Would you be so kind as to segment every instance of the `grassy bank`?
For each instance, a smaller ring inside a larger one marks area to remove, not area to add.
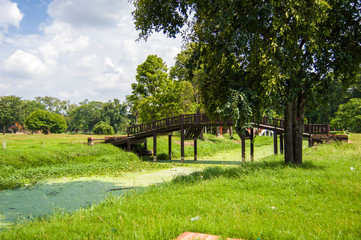
[[[0,151],[0,190],[19,187],[25,184],[31,184],[43,179],[62,177],[70,177],[100,175],[108,175],[115,176],[120,174],[125,171],[137,171],[146,168],[159,167],[146,162],[141,161],[138,156],[132,153],[128,153],[111,145],[100,144],[92,147],[85,144],[87,137],[86,135],[68,135],[64,134],[58,135],[7,135],[0,137],[3,142],[6,140],[6,149],[2,148]]]
[[[226,168],[213,167],[189,176],[179,177],[171,183],[149,188],[141,192],[134,191],[121,198],[111,197],[101,204],[69,214],[57,214],[48,218],[18,226],[14,229],[0,234],[0,238],[9,239],[173,239],[183,232],[192,231],[220,235],[224,237],[232,237],[248,239],[361,239],[361,233],[361,135],[356,135],[351,138],[353,144],[341,144],[325,145],[307,149],[304,153],[304,164],[298,167],[284,164],[281,156],[267,157],[264,161],[244,164],[240,167]],[[191,221],[191,218],[199,216],[199,221]]]
[[[9,135],[1,136],[1,141],[6,143],[6,148],[0,148],[0,190],[17,188],[26,184],[31,184],[43,179],[63,177],[73,177],[99,175],[118,176],[124,172],[133,171],[137,171],[148,168],[166,168],[180,163],[171,163],[155,164],[150,161],[143,161],[135,154],[126,152],[114,146],[105,144],[97,144],[92,147],[85,144],[88,136],[84,135],[53,134],[47,135],[38,134],[30,135]],[[206,135],[204,141],[199,140],[198,155],[199,158],[212,155],[217,152],[235,149],[240,147],[237,136],[233,139],[226,135],[222,138],[217,138],[212,135]],[[168,136],[158,136],[158,159],[168,159]],[[174,159],[180,158],[180,153],[179,134],[175,134],[173,138],[173,149],[172,154]],[[270,144],[271,138],[260,137],[256,139],[256,145],[265,145]],[[193,146],[186,145],[185,150],[186,156],[190,158],[193,157]],[[148,146],[152,146],[152,139],[149,139]]]

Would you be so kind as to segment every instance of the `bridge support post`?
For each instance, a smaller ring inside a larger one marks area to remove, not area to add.
[[[184,163],[184,129],[182,125],[181,130],[181,162]]]
[[[156,162],[157,160],[157,135],[155,131],[153,133],[153,161]]]
[[[283,154],[284,148],[284,140],[282,132],[280,135],[280,153]]]
[[[131,150],[131,143],[129,137],[127,140],[127,151],[130,152]]]
[[[194,139],[194,160],[197,161],[197,139]]]
[[[245,141],[246,139],[245,138],[246,136],[242,134],[241,136],[241,140],[242,150],[241,149],[242,153],[242,162],[245,162]]]
[[[277,141],[278,143],[277,135],[277,131],[273,131],[274,145],[274,154],[278,154],[278,146]]]
[[[172,133],[169,133],[168,136],[168,149],[169,155],[168,153],[169,159],[170,161],[172,158]]]
[[[251,128],[250,131],[251,131],[250,136],[250,153],[251,161],[254,161],[254,141],[253,143],[254,137],[254,128]]]

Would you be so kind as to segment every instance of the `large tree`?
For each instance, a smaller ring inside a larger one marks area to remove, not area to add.
[[[189,83],[181,81],[176,81],[169,78],[167,66],[166,65],[161,58],[154,55],[149,55],[144,63],[140,64],[137,69],[137,73],[136,77],[137,83],[132,84],[132,94],[126,97],[130,105],[132,113],[143,122],[151,121],[169,116],[187,113],[193,113],[195,110],[192,99],[192,85]]]
[[[309,1],[299,0],[236,0],[232,1],[216,0],[186,0],[180,1],[136,0],[134,15],[136,29],[140,30],[140,38],[147,38],[151,33],[162,31],[172,38],[181,32],[183,27],[190,30],[184,36],[193,41],[198,43],[193,55],[205,66],[201,82],[202,95],[210,113],[215,112],[231,113],[240,122],[246,122],[241,118],[253,117],[252,114],[244,114],[244,111],[251,113],[270,106],[283,113],[285,120],[285,162],[302,163],[302,137],[306,102],[323,93],[337,82],[348,84],[353,81],[360,70],[361,56],[361,3],[357,0],[313,0]],[[224,106],[230,110],[225,111]]]
[[[119,102],[121,101],[117,99],[113,99],[113,101],[109,101],[103,104],[103,106],[101,110],[101,120],[111,125],[116,132],[121,132],[128,125],[129,121],[127,115],[128,115],[127,110],[127,105]]]
[[[14,124],[16,123],[14,122],[20,122],[21,118],[21,98],[16,96],[11,95],[9,96],[1,96],[0,99],[0,126],[2,126],[3,135],[6,132],[7,128]]]
[[[30,114],[26,119],[25,122],[26,126],[29,130],[36,131],[41,131],[45,134],[52,133],[60,133],[64,132],[67,128],[67,124],[64,118],[59,114],[43,110],[36,110]]]
[[[104,103],[95,101],[91,101],[93,102],[86,102],[87,104],[82,105],[76,108],[69,113],[69,127],[71,131],[75,131],[76,132],[80,131],[87,132],[91,132],[93,128],[96,124],[102,120],[101,115],[101,111],[103,107]]]

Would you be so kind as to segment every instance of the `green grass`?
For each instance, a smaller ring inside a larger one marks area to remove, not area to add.
[[[351,140],[354,144],[330,144],[306,149],[304,153],[304,165],[296,166],[284,164],[281,156],[272,156],[257,162],[243,164],[239,167],[228,168],[214,167],[190,175],[176,178],[173,182],[148,188],[141,191],[133,191],[120,198],[111,197],[100,204],[69,214],[58,214],[15,226],[14,229],[0,234],[0,239],[174,239],[183,232],[190,231],[220,235],[225,239],[229,237],[248,239],[361,239],[361,135],[352,135]],[[190,221],[195,216],[199,216],[199,221]]]
[[[143,161],[135,154],[126,152],[116,147],[106,144],[97,144],[92,147],[85,144],[87,140],[88,135],[53,134],[45,135],[41,134],[25,135],[7,134],[0,137],[2,142],[6,142],[6,149],[0,148],[0,190],[17,188],[27,184],[33,184],[40,180],[51,178],[66,177],[76,177],[97,175],[120,176],[123,172],[134,171],[139,171],[146,168],[165,168],[182,164],[173,162],[158,164],[152,163],[151,158],[147,161]],[[226,134],[224,138],[217,138],[212,135],[206,135],[204,141],[199,140],[198,149],[198,157],[200,158],[213,155],[217,152],[240,148],[239,139],[236,135],[232,141]],[[168,136],[158,136],[158,159],[168,159]],[[175,134],[173,141],[173,149],[172,154],[174,159],[180,158],[179,134]],[[260,137],[256,139],[256,144],[260,145],[269,144],[270,138]],[[185,149],[186,156],[190,157],[193,156],[193,146],[186,146]],[[151,137],[148,141],[148,146],[153,146]],[[98,139],[104,136],[97,136]]]
[[[107,175],[116,176],[121,174],[126,171],[138,171],[145,168],[159,168],[164,166],[142,161],[135,154],[124,151],[111,145],[101,144],[97,144],[92,147],[85,144],[87,137],[86,135],[42,135],[8,135],[2,136],[2,141],[6,141],[7,149],[0,149],[0,190],[13,188],[17,188],[26,184],[36,183],[37,181],[50,178],[86,176],[97,175]]]

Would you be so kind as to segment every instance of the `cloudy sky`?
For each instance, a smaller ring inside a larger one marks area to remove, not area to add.
[[[51,96],[77,103],[85,99],[102,101],[106,101],[117,98],[124,102],[126,95],[130,94],[130,84],[135,81],[136,69],[139,64],[143,63],[148,55],[155,54],[163,58],[168,67],[174,65],[174,58],[181,49],[181,38],[169,39],[160,34],[151,36],[146,43],[144,40],[136,41],[138,34],[134,27],[131,14],[133,7],[127,0],[0,0],[0,96],[11,95],[16,95],[26,99],[32,99],[37,96]]]

